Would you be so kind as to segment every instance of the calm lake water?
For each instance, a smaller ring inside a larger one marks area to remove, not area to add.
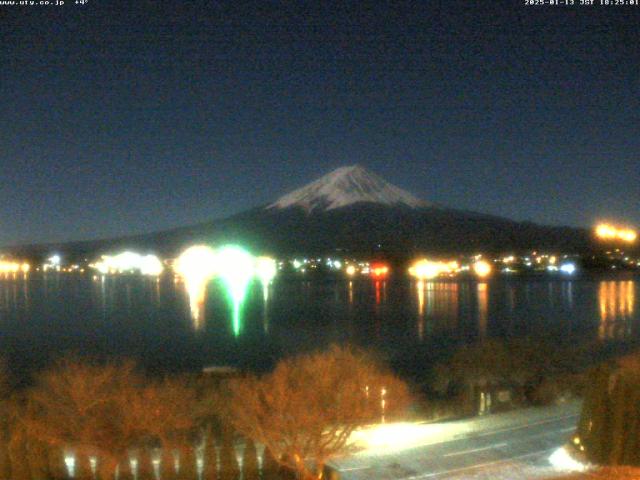
[[[640,340],[640,316],[636,303],[639,297],[640,280],[634,276],[602,277],[583,277],[570,280],[548,277],[510,278],[498,277],[483,283],[472,280],[426,282],[421,284],[405,277],[376,282],[369,279],[303,281],[277,278],[266,293],[257,282],[251,286],[241,311],[239,334],[233,332],[232,308],[220,286],[215,281],[210,284],[201,319],[193,318],[184,285],[167,275],[159,280],[134,276],[120,276],[95,279],[88,275],[33,273],[27,278],[0,278],[0,349],[15,371],[25,373],[44,366],[52,356],[68,351],[96,355],[113,355],[135,357],[152,370],[197,369],[209,365],[230,364],[257,369],[267,368],[282,355],[323,346],[334,341],[345,341],[382,350],[410,371],[422,367],[413,364],[417,359],[432,358],[457,346],[492,337],[551,336],[564,339]]]

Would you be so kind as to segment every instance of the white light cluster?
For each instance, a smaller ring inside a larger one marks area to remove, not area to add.
[[[106,255],[102,256],[100,261],[96,262],[90,266],[103,274],[124,273],[140,273],[144,275],[155,276],[160,275],[164,269],[162,263],[156,255],[141,255],[137,253],[129,251],[125,251],[114,256]]]
[[[570,275],[575,273],[577,269],[576,265],[573,263],[564,263],[559,268],[562,273],[568,274]]]

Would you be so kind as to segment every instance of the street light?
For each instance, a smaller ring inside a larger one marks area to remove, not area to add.
[[[236,454],[236,458],[239,466],[240,474],[239,479],[242,480],[244,476],[243,467],[243,454],[246,446],[244,442],[243,443],[239,443],[235,444],[234,449]]]
[[[154,474],[154,478],[155,476],[156,480],[160,480],[160,473],[161,457],[161,453],[159,449],[157,449],[154,453],[154,455],[152,459],[152,463]]]
[[[138,476],[138,462],[137,458],[131,456],[129,460],[131,472],[134,480],[137,480]]]
[[[93,478],[96,479],[97,463],[97,458],[94,456],[90,457],[89,458],[90,467],[92,474]]]
[[[202,480],[204,471],[204,459],[202,450],[199,450],[199,451],[196,458],[196,466],[198,478],[200,480]]]
[[[180,453],[178,450],[174,450],[173,452],[173,456],[174,464],[173,462],[174,467],[174,471],[177,477],[179,475],[180,469]]]
[[[258,465],[261,476],[263,476],[264,455],[265,453],[265,445],[260,443],[259,442],[256,446],[257,457],[258,461]]]
[[[75,474],[75,469],[76,461],[75,457],[72,453],[69,453],[65,454],[64,460],[67,470],[67,472],[70,478],[74,478]]]

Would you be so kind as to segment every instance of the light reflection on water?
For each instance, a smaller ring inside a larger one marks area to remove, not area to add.
[[[478,324],[479,336],[481,340],[485,340],[487,335],[488,313],[488,300],[489,290],[487,282],[479,282],[477,285],[478,311]]]
[[[417,312],[417,333],[419,341],[422,342],[432,333],[454,328],[457,324],[459,296],[459,286],[458,282],[446,281],[439,282],[418,280],[415,285]]]
[[[425,286],[424,281],[420,280],[416,283],[418,298],[418,336],[421,343],[424,339],[425,333],[425,321],[426,323],[424,312],[425,314]]]
[[[633,327],[636,327],[635,308],[635,294],[636,286],[635,282],[630,280],[622,281],[609,280],[609,281],[600,281],[598,291],[598,300],[600,315],[600,323],[598,331],[600,340],[621,339],[631,336]]]
[[[441,341],[443,337],[466,343],[494,337],[557,334],[567,338],[579,335],[605,340],[634,339],[640,335],[637,325],[640,320],[635,301],[640,282],[633,278],[587,278],[572,280],[541,278],[499,278],[478,282],[471,280],[415,281],[405,277],[374,281],[363,278],[336,280],[299,281],[276,279],[271,285],[251,284],[242,311],[242,329],[238,338],[233,337],[233,315],[223,288],[214,280],[194,305],[181,284],[169,276],[158,279],[129,276],[112,277],[33,273],[27,277],[0,277],[0,348],[12,355],[32,355],[71,349],[82,352],[120,353],[170,362],[182,357],[185,362],[235,361],[250,353],[243,350],[248,343],[259,362],[261,348],[281,350],[321,347],[332,341],[350,341],[362,345],[397,351]]]

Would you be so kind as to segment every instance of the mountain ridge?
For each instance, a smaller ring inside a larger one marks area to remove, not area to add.
[[[340,251],[366,255],[386,253],[397,256],[424,253],[463,253],[523,251],[533,249],[545,249],[567,253],[591,250],[593,245],[589,230],[582,228],[540,225],[530,222],[521,222],[489,214],[455,209],[424,201],[391,184],[360,166],[339,167],[320,178],[279,198],[274,202],[250,209],[225,218],[159,231],[99,240],[13,247],[2,250],[43,257],[54,249],[75,252],[75,257],[85,257],[126,248],[155,252],[171,257],[193,243],[237,243],[251,249],[276,255],[317,254]]]

